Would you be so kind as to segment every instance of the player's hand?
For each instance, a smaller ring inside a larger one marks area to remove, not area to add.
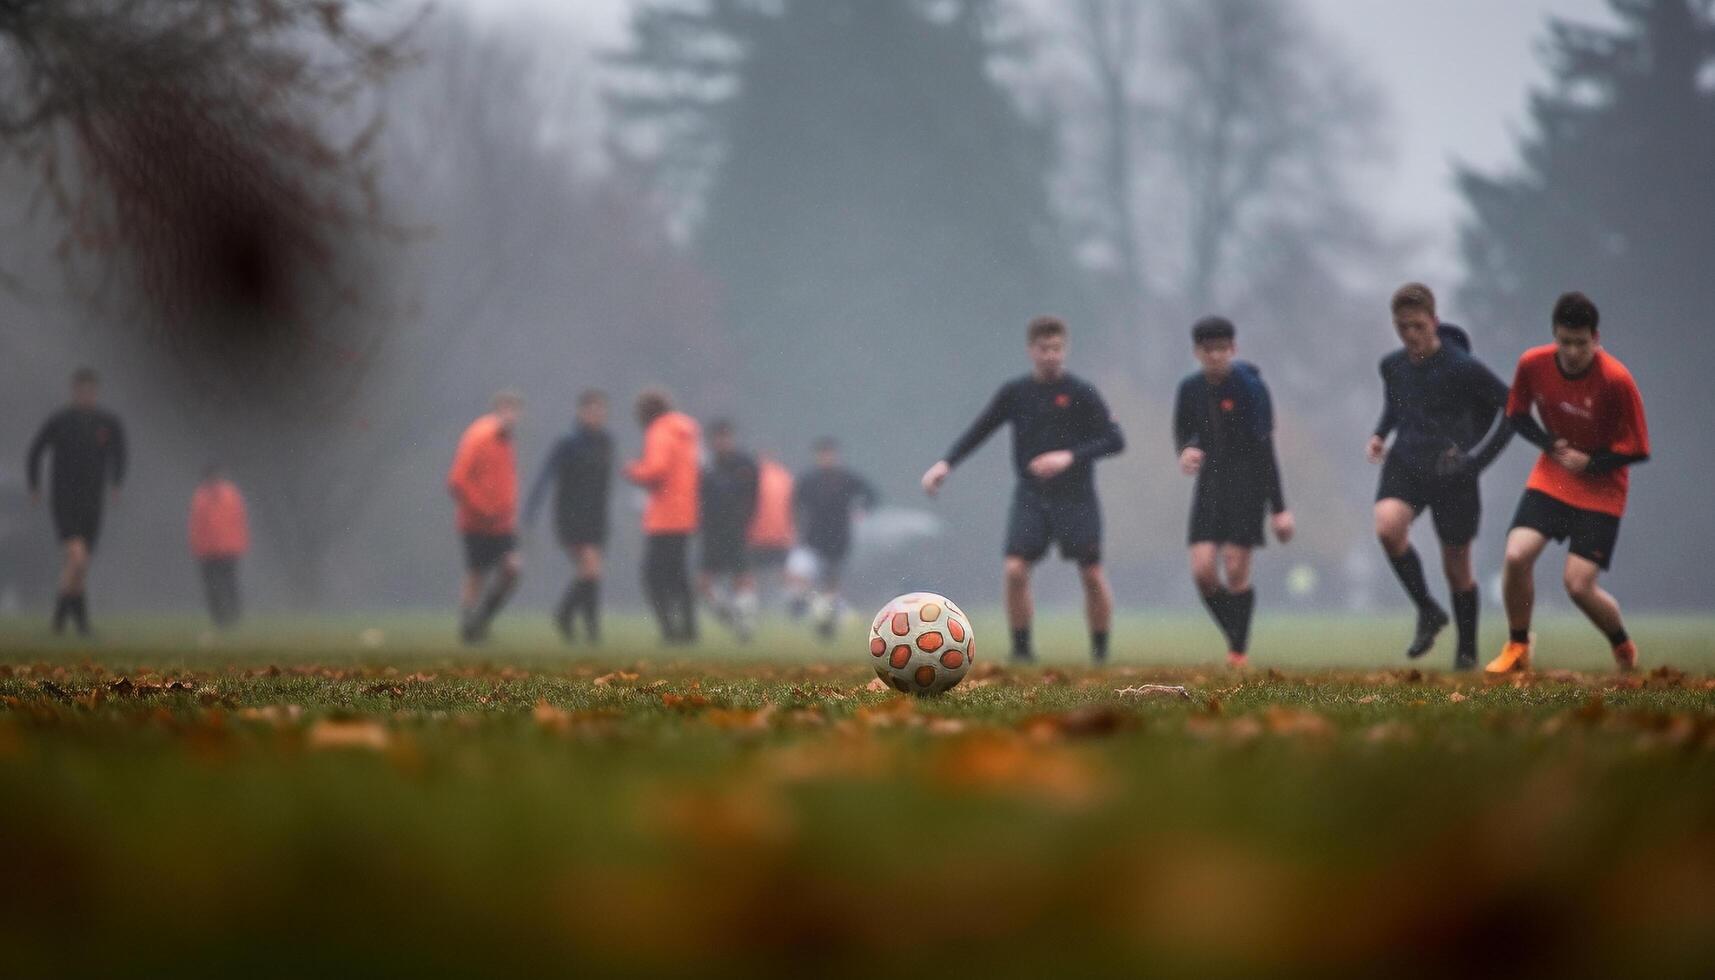
[[[1293,514],[1289,511],[1282,511],[1273,515],[1272,520],[1272,526],[1276,539],[1283,545],[1289,543],[1296,534],[1296,523]]]
[[[1556,462],[1567,470],[1576,473],[1584,472],[1590,464],[1590,455],[1572,447],[1564,440],[1558,440],[1552,453]]]
[[[1386,441],[1381,435],[1372,435],[1366,446],[1366,456],[1371,464],[1380,464],[1386,457]]]
[[[933,497],[937,495],[951,471],[951,466],[946,460],[941,460],[932,465],[925,473],[920,481],[924,491],[928,496]]]
[[[1184,449],[1180,455],[1179,462],[1182,473],[1187,476],[1196,476],[1200,471],[1205,459],[1205,452],[1193,445]]]
[[[29,500],[32,507],[38,507],[41,505],[42,497],[42,493],[38,490],[30,491]]]
[[[117,487],[113,487],[110,492],[110,500],[112,504],[117,505],[121,499],[121,490]]]
[[[1075,455],[1069,450],[1058,450],[1041,454],[1030,461],[1029,470],[1034,477],[1041,480],[1049,480],[1059,475],[1069,468],[1075,461]]]

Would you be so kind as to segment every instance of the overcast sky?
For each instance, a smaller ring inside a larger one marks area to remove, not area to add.
[[[1392,170],[1373,206],[1391,227],[1421,230],[1432,238],[1426,275],[1443,276],[1453,273],[1453,238],[1460,207],[1451,185],[1452,161],[1465,161],[1487,169],[1511,160],[1512,138],[1524,121],[1527,88],[1544,77],[1534,51],[1550,14],[1598,23],[1612,20],[1604,0],[1307,0],[1327,31],[1344,40],[1349,52],[1386,93],[1396,154]],[[461,0],[492,16],[537,19],[553,22],[595,44],[620,42],[630,0]]]

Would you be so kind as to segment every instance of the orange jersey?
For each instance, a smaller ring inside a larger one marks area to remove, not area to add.
[[[517,473],[514,441],[501,427],[499,420],[494,415],[484,415],[469,426],[461,438],[447,479],[449,490],[457,503],[458,529],[464,533],[489,534],[508,534],[516,531],[517,499]]]
[[[247,551],[249,542],[246,508],[242,494],[232,482],[223,479],[200,484],[193,495],[188,524],[190,546],[193,556],[199,559],[234,558],[241,556]]]
[[[688,534],[697,531],[700,514],[700,429],[696,421],[684,413],[668,412],[655,419],[646,430],[642,457],[626,469],[627,478],[649,491],[643,518],[643,530],[648,534]]]
[[[754,548],[775,549],[788,549],[795,543],[796,531],[793,510],[794,477],[786,467],[771,459],[762,459],[759,464],[756,512],[747,531],[747,543]]]
[[[1578,377],[1569,377],[1560,369],[1554,344],[1529,349],[1520,359],[1508,401],[1507,415],[1518,417],[1534,409],[1544,428],[1556,439],[1565,439],[1573,448],[1585,453],[1609,452],[1627,456],[1647,456],[1651,452],[1642,397],[1628,369],[1618,360],[1599,348],[1591,367]],[[1628,468],[1622,467],[1602,473],[1575,473],[1557,464],[1548,453],[1541,455],[1526,485],[1573,507],[1619,516],[1624,514],[1629,482]]]

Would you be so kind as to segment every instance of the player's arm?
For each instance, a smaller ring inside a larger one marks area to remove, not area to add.
[[[1387,438],[1398,427],[1398,418],[1392,390],[1392,383],[1387,367],[1388,362],[1384,360],[1379,368],[1383,383],[1383,411],[1366,445],[1366,454],[1371,463],[1379,463],[1385,458]]]
[[[631,482],[646,488],[653,488],[666,479],[673,463],[673,454],[669,435],[660,427],[652,426],[646,431],[642,456],[627,468],[626,475]]]
[[[50,448],[58,415],[46,420],[33,439],[27,452],[26,469],[27,487],[32,500],[38,500],[40,495],[40,484],[42,460]]]
[[[869,512],[876,508],[880,500],[880,495],[871,483],[862,477],[854,475],[854,498],[859,512]]]
[[[563,470],[564,461],[568,448],[568,439],[562,438],[542,463],[528,493],[525,508],[525,526],[533,526],[551,481]]]
[[[456,502],[463,504],[467,503],[468,492],[478,450],[478,439],[475,431],[467,431],[460,441],[455,453],[454,459],[448,473],[447,482],[449,492]]]
[[[1473,359],[1470,363],[1468,382],[1475,411],[1490,419],[1490,428],[1482,439],[1468,451],[1456,454],[1448,460],[1448,471],[1462,473],[1480,473],[1496,459],[1512,439],[1515,429],[1505,411],[1509,398],[1509,388],[1485,366]]]
[[[1195,406],[1195,378],[1188,378],[1180,384],[1176,396],[1174,416],[1174,442],[1180,468],[1184,475],[1195,476],[1200,472],[1206,454],[1200,444],[1200,434],[1198,430]]]
[[[1010,399],[1011,385],[1007,384],[997,391],[983,411],[956,441],[946,454],[926,471],[921,481],[924,491],[931,496],[936,494],[953,468],[970,455],[1010,418]]]
[[[757,511],[759,499],[760,470],[758,465],[753,461],[747,465],[743,483],[740,489],[742,505],[740,512],[753,517]]]
[[[1071,448],[1074,463],[1096,460],[1121,453],[1126,446],[1123,433],[1112,416],[1110,409],[1097,391],[1092,386],[1087,393],[1091,401],[1084,439]]]
[[[1527,359],[1521,358],[1508,396],[1505,410],[1506,420],[1516,434],[1544,452],[1553,452],[1556,447],[1556,438],[1540,424],[1533,414],[1533,393]]]
[[[107,466],[113,492],[116,496],[127,474],[128,451],[124,428],[117,416],[110,416],[109,421],[112,428],[112,436],[107,452]]]
[[[1609,472],[1649,461],[1650,450],[1646,419],[1641,396],[1634,382],[1628,378],[1620,400],[1620,410],[1622,425],[1620,435],[1609,448],[1590,453],[1583,471],[1597,474]]]

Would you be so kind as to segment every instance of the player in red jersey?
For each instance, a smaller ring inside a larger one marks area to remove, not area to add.
[[[1550,540],[1568,540],[1569,552],[1564,571],[1565,586],[1573,601],[1609,640],[1619,669],[1634,669],[1638,651],[1626,633],[1617,601],[1597,584],[1600,573],[1609,568],[1627,498],[1630,467],[1649,459],[1650,449],[1644,406],[1629,370],[1600,345],[1598,308],[1584,294],[1574,292],[1560,297],[1553,310],[1554,343],[1529,350],[1520,358],[1506,413],[1518,433],[1544,450],[1527,483],[1507,540],[1503,590],[1510,631],[1509,643],[1486,668],[1490,674],[1529,670],[1532,651],[1530,627],[1534,598],[1534,565]]]

